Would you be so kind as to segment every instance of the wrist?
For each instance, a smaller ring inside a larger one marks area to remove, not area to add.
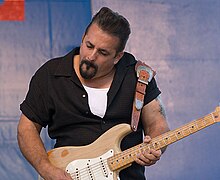
[[[54,165],[53,166],[49,160],[41,160],[41,162],[37,165],[36,169],[40,175],[40,176],[44,177],[48,176],[51,172],[53,172],[56,167]]]

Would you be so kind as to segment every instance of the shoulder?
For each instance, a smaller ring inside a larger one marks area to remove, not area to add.
[[[117,66],[115,66],[117,70],[123,70],[128,68],[130,69],[134,69],[135,65],[137,62],[137,61],[134,56],[130,53],[126,52],[124,52],[124,54],[117,64],[115,65]]]
[[[121,60],[124,62],[125,62],[125,64],[129,66],[130,65],[134,65],[138,62],[137,61],[134,55],[128,52],[124,52],[124,54]]]
[[[144,61],[140,60],[137,60],[134,55],[128,52],[124,52],[124,53],[123,57],[122,57],[117,65],[117,68],[126,68],[133,69],[134,72],[136,72],[136,70],[137,66],[135,65],[143,65],[151,69],[154,75],[155,75],[156,72]]]
[[[72,67],[73,61],[72,63],[73,57],[76,53],[77,49],[76,48],[67,54],[63,56],[57,57],[49,60],[42,65],[36,72],[34,76],[47,76],[66,75],[71,75],[72,73],[73,68]]]

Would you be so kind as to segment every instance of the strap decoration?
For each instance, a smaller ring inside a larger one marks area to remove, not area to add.
[[[144,99],[146,92],[146,88],[148,84],[152,79],[155,76],[156,72],[150,67],[143,62],[142,61],[138,61],[136,64],[135,68],[138,80],[137,80],[135,96],[133,104],[132,118],[131,123],[131,127],[133,131],[136,131],[137,129],[140,117],[141,110],[143,107],[144,103]]]

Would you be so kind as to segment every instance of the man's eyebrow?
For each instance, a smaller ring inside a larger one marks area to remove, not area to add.
[[[109,54],[111,53],[107,50],[102,48],[100,48],[97,50],[104,52],[108,54]]]
[[[88,44],[92,46],[94,46],[90,41],[86,41],[86,44]]]

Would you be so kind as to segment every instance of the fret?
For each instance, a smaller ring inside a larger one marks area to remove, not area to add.
[[[150,149],[154,149],[154,147],[152,143],[149,143],[148,145],[149,149],[150,151]]]
[[[161,147],[159,142],[152,142],[152,144],[155,150],[160,149],[160,147]]]
[[[149,148],[148,143],[145,147],[145,150],[150,150],[150,146]]]
[[[151,143],[154,150],[155,149],[156,149],[155,143]]]
[[[194,123],[191,123],[189,127],[190,132],[192,133],[197,132],[197,129]]]
[[[166,146],[165,141],[164,143],[163,139],[161,139],[159,140],[160,146],[161,148]]]
[[[184,129],[183,132],[185,137],[191,134],[190,130],[187,128],[188,129]]]
[[[146,148],[145,143],[144,145],[143,143],[138,146],[140,147],[134,148],[137,150],[135,150],[137,153],[141,150]]]
[[[176,131],[176,136],[177,134],[178,139],[182,139],[183,135],[181,132],[181,130],[177,130],[179,131]]]
[[[156,142],[155,143],[156,149],[160,149],[161,147],[160,142],[158,141]]]
[[[198,127],[197,121],[194,121],[195,125],[198,131],[199,130],[201,129]]]
[[[205,126],[204,127],[208,126],[207,125],[207,123],[204,117],[202,119],[204,123]]]
[[[174,142],[178,140],[178,135],[177,137],[176,133],[175,133],[171,135],[170,138],[172,142]]]
[[[151,149],[155,149],[154,143],[151,142],[149,145],[150,145]]]
[[[171,144],[169,142],[169,135],[168,137],[164,137],[163,140],[166,145],[167,145]]]
[[[202,129],[207,126],[206,125],[206,124],[203,119],[204,118],[201,118],[197,120],[197,125],[198,129]]]
[[[215,118],[212,112],[211,115],[214,122],[216,122]]]
[[[209,116],[211,115],[204,117],[204,119],[207,124],[207,126],[213,124],[213,119]]]

